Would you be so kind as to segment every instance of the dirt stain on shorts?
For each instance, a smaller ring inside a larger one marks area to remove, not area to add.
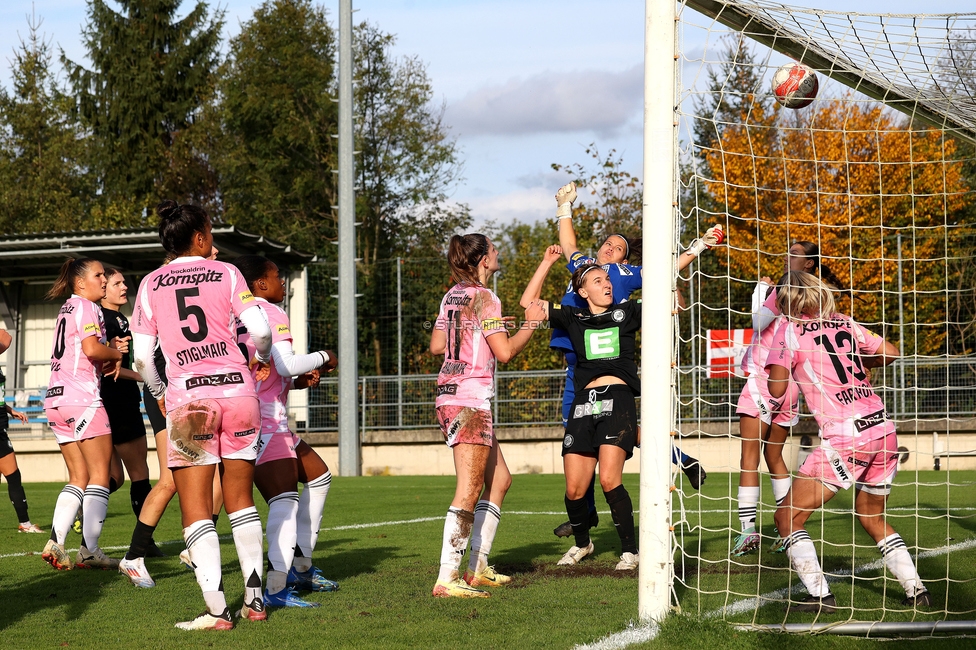
[[[216,409],[206,402],[195,402],[170,413],[168,430],[171,449],[177,451],[182,458],[188,462],[194,463],[204,457],[205,449],[199,442],[212,439],[215,432],[218,413]]]
[[[483,409],[464,408],[457,414],[451,427],[451,432],[462,442],[475,445],[480,438],[480,444],[487,446],[492,446],[492,431],[491,412]]]

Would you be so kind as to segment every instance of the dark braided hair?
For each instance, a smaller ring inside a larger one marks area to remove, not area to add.
[[[273,263],[272,261],[262,256],[254,255],[244,255],[233,260],[232,264],[240,271],[248,286],[253,292],[255,283],[262,278],[266,276]]]
[[[824,282],[838,290],[842,290],[847,288],[841,280],[825,265],[821,263],[819,246],[815,243],[808,241],[796,241],[793,245],[799,245],[804,249],[804,257],[814,262],[814,270]]]

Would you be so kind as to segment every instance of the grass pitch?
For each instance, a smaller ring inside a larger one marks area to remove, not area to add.
[[[444,514],[453,494],[454,477],[334,477],[314,561],[325,574],[341,583],[340,592],[308,595],[323,606],[316,609],[272,609],[267,623],[239,622],[233,632],[182,632],[172,626],[203,611],[203,602],[193,575],[176,558],[182,546],[177,503],[172,504],[155,535],[167,557],[146,562],[158,585],[153,590],[136,589],[119,573],[96,571],[55,572],[39,558],[45,536],[18,534],[12,508],[0,508],[0,586],[5,612],[0,619],[0,647],[137,648],[209,647],[220,648],[566,648],[594,642],[625,629],[637,616],[637,574],[614,572],[620,545],[603,503],[599,527],[591,533],[598,553],[578,567],[555,567],[555,563],[572,542],[552,536],[552,528],[562,522],[562,476],[517,475],[506,501],[491,560],[501,572],[514,575],[514,583],[484,600],[433,599],[429,594],[436,576]],[[668,617],[656,638],[634,648],[764,648],[788,644],[800,648],[856,648],[874,641],[824,636],[795,636],[737,631],[728,622],[777,624],[787,620],[776,595],[796,582],[785,556],[761,553],[729,561],[730,526],[738,526],[732,501],[737,477],[711,473],[701,495],[684,488],[684,516],[676,499],[675,519],[685,521],[678,534],[683,551],[676,554],[676,593],[684,614]],[[851,551],[853,529],[847,494],[830,503],[831,511],[810,521],[811,536],[829,542],[821,552],[828,572],[855,571],[832,587],[842,609],[829,620],[912,620],[912,613],[894,611],[903,595],[897,584],[869,565],[880,557],[863,531],[853,535],[858,547]],[[896,526],[910,547],[941,548],[973,540],[974,473],[953,472],[951,491],[945,486],[946,473],[902,473],[891,502]],[[918,614],[914,620],[976,618],[973,614],[944,614],[976,609],[976,551],[963,547],[920,559],[920,572],[935,596],[937,614]],[[101,544],[113,557],[122,556],[134,523],[125,488],[112,496]],[[220,519],[225,589],[231,608],[241,606],[243,586],[227,519]],[[46,528],[61,484],[28,484],[32,519]],[[971,639],[912,641],[912,648],[969,648]],[[637,506],[638,478],[629,474],[624,480]],[[790,614],[788,622],[812,622],[814,616]],[[771,512],[765,512],[763,528],[771,533]],[[77,547],[79,536],[69,533],[68,547]],[[749,598],[765,595],[758,608]],[[739,607],[723,617],[721,607]],[[265,515],[266,507],[257,496],[258,509]]]

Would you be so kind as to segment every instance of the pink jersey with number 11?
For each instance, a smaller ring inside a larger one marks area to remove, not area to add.
[[[258,305],[237,269],[230,265],[197,257],[179,258],[147,275],[141,283],[130,328],[133,332],[158,337],[159,345],[165,359],[168,384],[166,392],[166,406],[169,411],[199,399],[250,396],[256,396],[254,383],[237,341],[235,316]]]
[[[895,428],[888,419],[883,401],[875,392],[861,361],[861,355],[873,355],[883,346],[883,338],[858,325],[848,316],[836,313],[824,320],[804,318],[797,322],[783,318],[773,338],[766,365],[777,365],[792,369],[792,376],[802,392],[820,428],[821,437],[828,440],[839,438],[870,440],[883,437]]]

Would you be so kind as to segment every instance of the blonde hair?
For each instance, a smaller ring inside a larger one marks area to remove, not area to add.
[[[777,307],[782,314],[793,320],[797,320],[804,316],[812,318],[823,318],[828,317],[836,311],[836,304],[830,286],[813,274],[796,271],[789,271],[781,277],[776,287],[777,295],[776,303]]]

